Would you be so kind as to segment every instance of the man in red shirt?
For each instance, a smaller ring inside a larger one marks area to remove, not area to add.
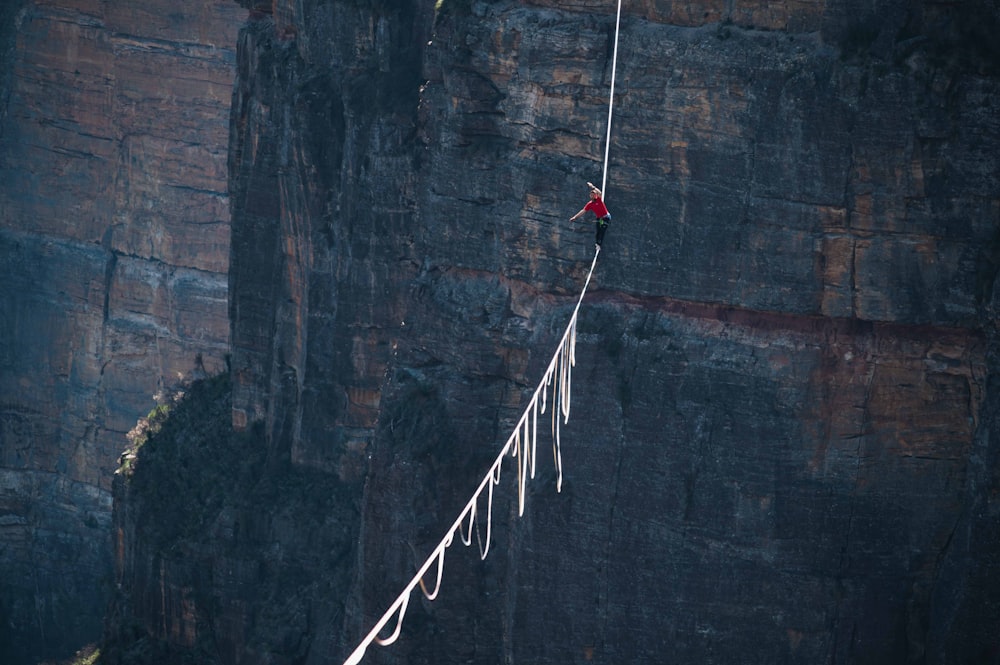
[[[595,251],[599,251],[602,242],[608,226],[611,220],[611,216],[602,199],[602,192],[590,182],[588,182],[589,192],[591,200],[586,204],[584,208],[570,218],[570,221],[574,221],[581,216],[588,210],[593,211],[597,219],[595,243],[596,241]]]

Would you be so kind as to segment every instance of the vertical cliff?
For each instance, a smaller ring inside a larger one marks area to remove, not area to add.
[[[438,601],[412,601],[399,644],[369,651],[368,663],[625,662],[989,662],[997,658],[998,582],[997,280],[1000,238],[997,5],[832,1],[824,3],[625,2],[607,198],[614,217],[580,321],[572,421],[564,433],[565,485],[558,495],[546,474],[532,486],[525,518],[514,521],[509,486],[496,497],[492,555],[451,549]],[[615,8],[604,2],[301,2],[255,4],[240,38],[230,138],[232,393],[195,426],[149,440],[116,491],[120,593],[111,625],[112,662],[162,661],[339,663],[380,615],[451,521],[515,422],[571,311],[593,251],[592,228],[566,221],[586,201],[583,183],[601,174]],[[184,486],[166,512],[154,491],[186,459]],[[228,408],[234,432],[217,433],[214,427]]]
[[[220,372],[228,348],[227,291],[229,220],[225,158],[237,30],[247,12],[225,0],[183,8],[172,2],[35,1],[5,2],[0,10],[0,368],[0,634],[0,662],[31,663],[72,654],[82,644],[98,641],[111,583],[111,479],[128,430],[155,405],[153,394],[196,371]]]

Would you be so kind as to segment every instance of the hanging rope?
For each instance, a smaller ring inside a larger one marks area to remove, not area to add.
[[[516,459],[518,502],[518,516],[524,516],[527,478],[534,478],[537,443],[538,413],[544,414],[549,407],[548,393],[551,386],[551,435],[553,443],[553,459],[557,474],[556,487],[561,493],[562,471],[560,424],[568,423],[571,401],[571,369],[575,364],[576,328],[579,310],[590,283],[600,250],[598,245],[584,284],[566,329],[548,366],[512,433],[470,499],[444,536],[396,599],[346,660],[343,665],[358,665],[372,641],[386,647],[398,639],[411,594],[418,585],[427,599],[433,601],[440,591],[446,549],[452,545],[456,531],[463,546],[471,546],[480,497],[487,490],[486,527],[485,545],[477,537],[481,559],[485,559],[490,547],[494,486],[499,485],[502,463],[508,454]],[[612,68],[611,86],[601,192],[606,188],[621,9],[621,0],[618,0]],[[432,592],[428,590],[423,578],[436,563],[436,580]],[[386,639],[378,636],[395,616],[396,622],[393,631]]]
[[[601,189],[602,198],[605,198],[608,167],[608,161],[611,138],[612,119],[614,99],[616,71],[621,11],[621,0],[618,0],[616,19],[614,45],[613,50],[611,79],[606,136]]]
[[[538,414],[550,409],[552,425],[553,457],[557,475],[557,491],[561,491],[562,473],[560,425],[568,422],[571,402],[571,368],[575,363],[576,327],[579,311],[596,265],[596,253],[568,325],[546,370],[511,435],[460,514],[414,576],[380,619],[347,659],[344,665],[355,665],[361,661],[368,646],[373,642],[386,646],[391,644],[398,638],[411,593],[418,585],[429,600],[434,600],[440,589],[444,562],[445,550],[452,545],[456,532],[463,545],[470,547],[480,498],[487,490],[486,527],[486,541],[479,543],[481,559],[485,559],[490,548],[493,499],[493,487],[499,484],[502,464],[508,454],[516,459],[518,499],[518,515],[523,516],[525,504],[527,478],[534,478],[537,441]],[[437,567],[434,588],[429,592],[423,578],[436,563]],[[384,639],[377,636],[393,618],[397,620],[392,634]],[[548,403],[549,387],[552,391],[551,409]]]

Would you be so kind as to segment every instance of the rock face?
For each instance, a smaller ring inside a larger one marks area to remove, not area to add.
[[[111,582],[111,479],[129,429],[154,406],[153,394],[195,370],[220,372],[228,346],[227,285],[229,234],[226,145],[237,32],[247,11],[222,0],[184,9],[171,2],[33,1],[5,2],[0,12],[0,305],[0,609],[0,662],[31,663],[72,654],[76,648],[99,639]]]
[[[835,1],[824,3],[627,2],[623,13],[606,199],[615,217],[580,319],[571,422],[562,434],[566,481],[559,495],[545,470],[532,486],[524,519],[517,520],[508,478],[494,505],[493,550],[485,562],[454,545],[438,601],[412,601],[398,644],[369,652],[365,663],[760,662],[994,662],[998,652],[998,448],[997,283],[1000,249],[997,5]],[[248,457],[230,494],[210,503],[180,491],[176,514],[198,513],[202,528],[182,533],[168,524],[150,535],[150,502],[137,478],[169,474],[161,454],[186,438],[154,439],[137,455],[134,480],[122,479],[115,519],[122,536],[109,659],[137,663],[155,647],[163,659],[235,663],[339,663],[354,648],[449,526],[512,428],[572,310],[592,255],[592,226],[565,221],[586,202],[585,180],[600,181],[614,30],[610,3],[504,2],[305,2],[251,7],[254,19],[241,34],[230,139],[232,426],[220,455]]]

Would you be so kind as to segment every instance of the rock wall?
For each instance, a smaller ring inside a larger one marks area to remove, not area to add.
[[[628,662],[992,662],[998,652],[996,345],[999,200],[997,5],[839,2],[625,2],[606,198],[614,217],[580,321],[571,422],[563,431],[564,487],[558,495],[547,468],[532,486],[524,519],[516,519],[509,469],[494,506],[493,549],[486,561],[456,545],[449,552],[440,599],[412,602],[397,645],[369,651],[365,663]],[[231,205],[232,438],[226,450],[263,457],[203,519],[210,528],[174,540],[136,536],[150,520],[139,486],[123,479],[117,516],[123,535],[118,613],[138,626],[136,642],[207,663],[341,663],[451,523],[514,425],[571,312],[593,253],[592,226],[566,221],[586,200],[585,180],[600,181],[614,25],[610,3],[428,1],[399,5],[361,1],[257,4],[241,37],[230,141]],[[155,452],[139,453],[136,473],[166,474]],[[113,628],[116,663],[129,661],[129,636]],[[177,502],[182,515],[199,505],[189,496]],[[167,450],[184,436],[146,445]]]
[[[66,656],[85,643],[98,641],[111,586],[111,480],[128,431],[155,405],[153,395],[196,371],[221,372],[228,347],[227,290],[229,219],[225,158],[237,31],[247,11],[223,0],[183,8],[172,2],[105,2],[98,0],[4,2],[2,17],[0,136],[0,528],[0,662],[19,664]]]

